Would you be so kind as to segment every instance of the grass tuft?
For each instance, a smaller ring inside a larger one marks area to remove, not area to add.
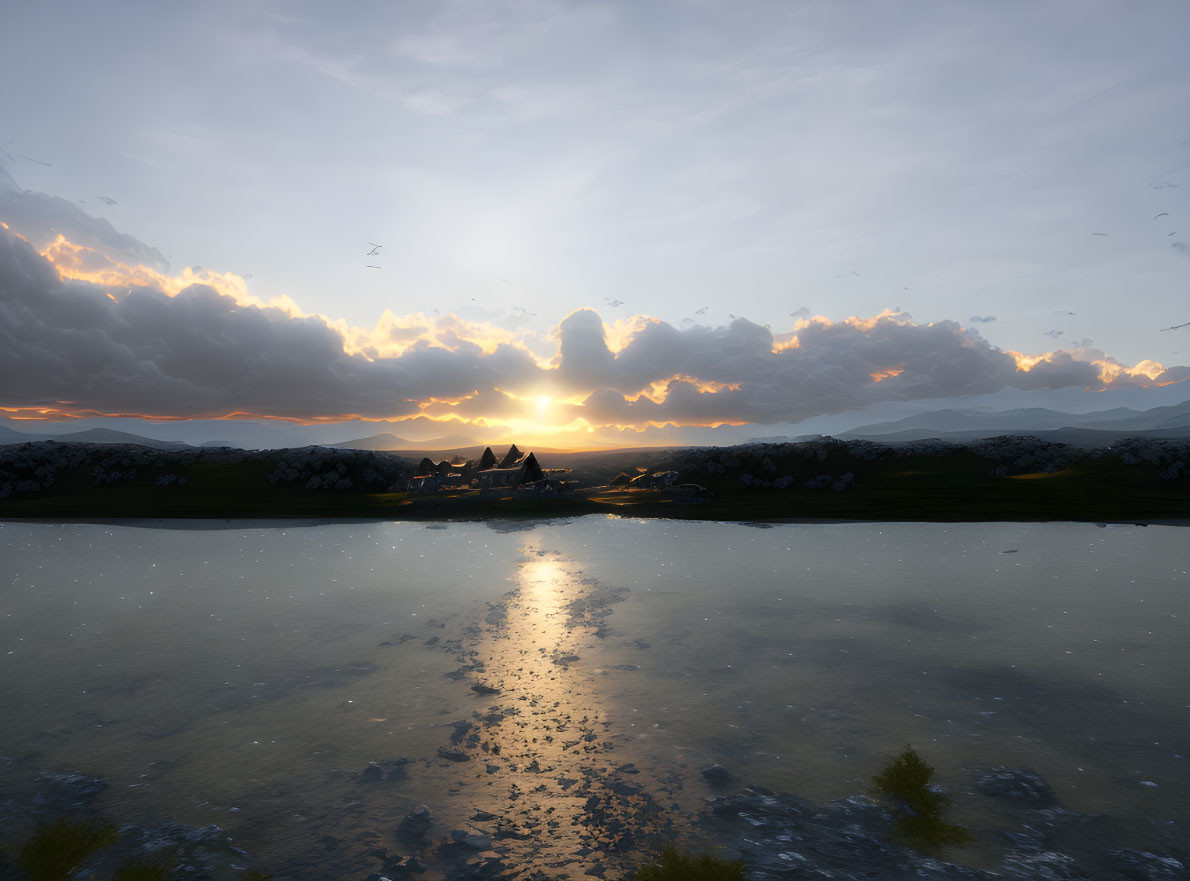
[[[743,881],[743,867],[741,862],[727,862],[709,854],[694,855],[681,853],[674,844],[670,844],[665,848],[657,862],[638,868],[634,881]]]
[[[948,845],[962,846],[970,840],[970,835],[961,827],[946,821],[945,816],[950,802],[946,796],[929,788],[936,770],[924,761],[913,748],[907,746],[903,752],[893,757],[877,775],[872,778],[872,784],[892,810],[896,818],[893,835],[903,843],[918,850],[933,851]]]
[[[27,873],[29,881],[64,881],[92,854],[116,841],[118,836],[115,827],[92,822],[73,822],[63,817],[52,824],[40,826],[33,836],[22,847],[19,856],[19,863]]]

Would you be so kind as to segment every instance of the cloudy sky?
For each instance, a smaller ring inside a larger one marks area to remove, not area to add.
[[[575,445],[655,436],[707,439],[711,426],[764,436],[813,417],[881,406],[1052,394],[1085,411],[1111,389],[1139,407],[1190,398],[1190,328],[1161,330],[1190,319],[1190,53],[1190,6],[1180,0],[1008,2],[580,2],[513,0],[326,4],[293,2],[113,3],[25,3],[6,10],[0,45],[0,414],[23,431],[122,416],[178,420],[240,416],[330,427],[354,419],[349,437],[389,429],[415,438],[457,433]]]

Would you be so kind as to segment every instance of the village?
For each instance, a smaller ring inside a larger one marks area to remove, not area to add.
[[[612,488],[623,490],[675,490],[693,495],[705,494],[707,490],[695,484],[685,485],[678,484],[679,472],[669,470],[651,473],[646,469],[638,469],[638,473],[630,474],[624,471],[597,487],[590,486],[589,482],[576,478],[569,468],[542,468],[534,452],[522,453],[514,443],[499,460],[490,447],[486,447],[478,459],[467,459],[461,456],[435,462],[427,457],[420,461],[413,476],[408,480],[406,488],[409,493],[428,494],[449,491],[478,490],[482,498],[541,497]]]

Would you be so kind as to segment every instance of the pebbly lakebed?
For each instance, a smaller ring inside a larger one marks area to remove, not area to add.
[[[1184,528],[1070,524],[728,524],[589,517],[548,523],[372,523],[0,524],[0,785],[9,844],[64,812],[123,823],[129,839],[184,850],[199,873],[232,878],[246,864],[282,879],[397,877],[623,877],[674,836],[690,847],[742,855],[755,877],[868,877],[1186,878],[1190,579]],[[865,796],[870,776],[908,743],[932,763],[973,843],[932,860],[887,844],[889,816]]]

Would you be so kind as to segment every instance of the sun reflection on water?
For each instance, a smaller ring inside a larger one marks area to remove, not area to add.
[[[473,788],[479,820],[472,825],[473,833],[491,836],[509,866],[546,867],[574,878],[596,871],[615,878],[616,855],[637,847],[661,828],[661,810],[629,764],[619,764],[611,753],[619,743],[608,720],[609,695],[601,692],[593,671],[579,661],[584,653],[598,650],[612,605],[625,593],[585,577],[575,562],[537,548],[528,548],[514,578],[515,588],[490,607],[473,647],[463,652],[473,692],[487,703],[473,711],[471,721],[456,724],[452,747],[459,771],[454,784]],[[464,764],[459,753],[473,758]]]

